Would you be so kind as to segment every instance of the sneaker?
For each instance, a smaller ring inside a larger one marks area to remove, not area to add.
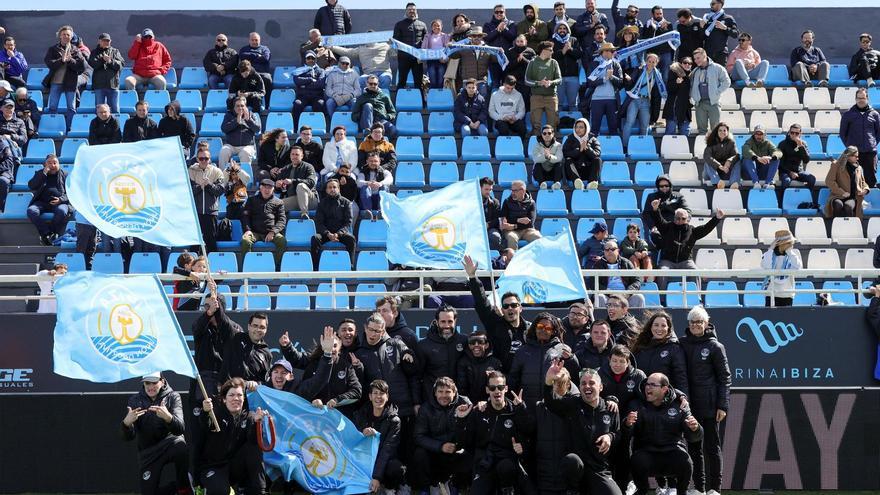
[[[813,85],[812,81],[810,80],[808,80],[804,82],[805,87],[812,87]]]
[[[772,182],[768,182],[765,186],[766,189],[775,189],[775,184]]]
[[[300,213],[300,218],[304,220],[308,220],[309,218],[308,212],[304,212],[306,211]]]
[[[753,88],[755,87],[755,83],[752,81],[746,81],[745,83],[745,87],[749,88]],[[665,495],[667,494],[662,494]]]
[[[597,181],[592,181],[588,183],[586,188],[591,190],[596,189],[598,189],[599,185]]]
[[[547,188],[547,183],[545,182],[541,182],[539,186],[540,189],[542,190],[546,190]]]
[[[706,495],[721,495],[719,491],[713,490],[708,490],[706,493]]]
[[[827,80],[822,80],[819,82],[819,86],[822,87],[826,87],[829,85],[829,81],[826,79]]]
[[[687,491],[687,495],[705,495],[704,492],[700,491],[696,489],[690,489],[688,490]]]
[[[726,182],[723,180],[719,180],[715,187],[718,189],[724,189],[726,186]]]
[[[759,88],[763,88],[765,84],[764,80],[758,80],[755,84],[755,86]]]
[[[738,189],[740,188],[740,184],[738,182],[734,182],[730,184],[730,189]]]
[[[666,491],[666,495],[677,495],[677,489],[675,488],[667,488]]]
[[[755,183],[755,187],[758,189],[764,189],[765,187],[764,181],[758,181],[756,185]]]
[[[560,182],[554,182],[552,186],[552,190],[560,190],[562,186]]]
[[[663,487],[657,487],[655,491],[655,495],[667,495],[667,489]]]
[[[875,85],[875,81],[872,79],[874,78],[868,78],[866,82],[867,83],[867,87],[874,87]]]
[[[582,190],[584,189],[584,185],[583,181],[579,178],[576,178],[574,182],[574,188],[577,190]]]
[[[626,488],[625,495],[634,495],[636,492],[637,488],[633,481],[629,481],[629,482]]]

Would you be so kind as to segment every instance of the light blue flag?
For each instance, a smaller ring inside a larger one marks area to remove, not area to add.
[[[378,31],[374,32],[352,33],[351,34],[322,36],[324,46],[347,46],[360,45],[372,43],[389,42],[387,41],[393,37],[394,31]]]
[[[111,383],[163,371],[170,371],[193,378],[197,377],[197,369],[158,277],[154,275],[122,276],[83,271],[70,273],[57,281],[54,288],[57,301],[57,319],[54,334],[54,372],[62,376],[102,383]]]
[[[77,153],[74,166],[67,180],[67,195],[73,207],[102,232],[112,237],[134,236],[154,244],[165,246],[199,245],[203,242],[186,165],[178,136],[137,142],[80,147]]]
[[[577,251],[569,228],[554,236],[540,238],[519,249],[497,282],[498,293],[512,292],[521,296],[523,303],[534,304],[585,299],[587,294],[580,268]]]
[[[470,255],[481,269],[491,268],[487,230],[479,184],[476,178],[466,181],[461,181],[429,193],[402,199],[384,191],[380,192],[383,217],[388,226],[386,257],[390,262],[413,267],[423,267],[439,269],[461,269],[464,255]]]
[[[294,480],[310,493],[351,494],[368,493],[373,469],[379,446],[379,436],[364,437],[351,422],[335,409],[318,409],[297,395],[263,386],[259,386],[257,390],[248,394],[248,402],[253,411],[257,407],[268,409],[275,421],[276,441],[274,450],[263,454],[263,461],[270,477],[274,479],[282,478],[288,481]]]

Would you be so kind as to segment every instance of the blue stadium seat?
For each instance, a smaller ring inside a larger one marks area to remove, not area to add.
[[[410,111],[420,112],[423,108],[421,91],[417,89],[398,89],[396,97],[395,107],[399,112]]]
[[[68,265],[68,271],[85,271],[85,263],[83,254],[78,252],[60,252],[55,257],[55,263],[63,263]]]
[[[632,186],[632,181],[630,178],[630,169],[628,163],[621,161],[609,161],[602,164],[600,175],[600,183],[604,186],[608,187],[623,186]]]
[[[801,292],[804,290],[814,290],[815,287],[812,281],[795,281],[795,296],[793,302],[793,306],[798,306],[803,307],[814,306],[816,301],[817,295],[816,293],[808,292]]]
[[[223,137],[224,135],[221,128],[225,113],[215,112],[206,113],[202,117],[201,127],[199,130],[199,139],[206,137]]]
[[[490,160],[491,156],[488,138],[485,136],[466,136],[462,138],[462,145],[461,158],[466,161],[475,160]]]
[[[748,209],[751,215],[781,215],[782,211],[779,206],[775,190],[767,189],[750,189],[748,197]]]
[[[451,112],[453,108],[454,98],[451,90],[446,88],[441,89],[429,89],[427,97],[427,108],[428,112],[441,111]]]
[[[63,138],[66,133],[66,122],[63,114],[45,114],[41,117],[38,129],[39,135],[44,138],[57,139]]]
[[[749,291],[761,291],[756,293],[745,293],[743,296],[743,306],[747,308],[754,307],[765,307],[765,292],[763,288],[763,282],[759,281],[750,281],[745,284],[744,290]],[[708,301],[708,295],[707,297],[707,303]]]
[[[311,219],[292,219],[287,222],[285,233],[285,237],[289,247],[310,247],[311,239],[316,233],[315,221]]]
[[[856,302],[855,293],[830,293],[831,300],[836,303],[841,303],[846,306],[855,306]],[[851,281],[825,281],[822,286],[822,290],[852,290],[854,286]]]
[[[223,295],[227,303],[227,308],[234,308],[234,302],[231,295],[232,291],[231,287],[226,284],[218,284],[216,292],[220,295]]]
[[[30,164],[42,164],[45,160],[46,155],[56,153],[56,147],[53,139],[49,138],[40,138],[36,139],[33,139],[28,142],[27,151],[21,163]]]
[[[598,139],[601,146],[603,160],[625,160],[626,158],[620,137],[615,135],[610,136],[608,135],[599,135]]]
[[[429,182],[432,187],[444,187],[459,181],[459,176],[458,165],[454,162],[435,162],[430,165]]]
[[[880,189],[875,188],[871,188],[866,196],[865,195],[864,201],[870,203],[870,207],[864,208],[864,215],[871,216],[880,215]],[[820,204],[819,207],[824,208],[824,204]]]
[[[330,127],[331,130],[339,126],[343,126],[346,130],[346,134],[350,137],[357,136],[358,132],[358,124],[353,121],[352,120],[350,111],[342,111],[336,110],[331,118]]]
[[[270,96],[270,102],[269,111],[291,112],[296,96],[294,89],[273,89]]]
[[[62,163],[74,163],[78,149],[83,145],[88,146],[88,141],[84,138],[75,138],[67,137],[62,144],[59,160]]]
[[[737,150],[741,150],[746,141],[751,138],[751,135],[747,134],[739,134],[733,136],[735,143],[736,148]]]
[[[30,67],[27,73],[26,86],[28,90],[43,91],[42,81],[49,74],[49,69],[45,67]]]
[[[119,90],[119,104],[120,112],[123,113],[130,114],[135,113],[135,107],[139,98],[136,90]],[[120,121],[120,127],[122,127],[122,123]]]
[[[278,66],[274,69],[273,76],[273,84],[274,88],[282,88],[286,89],[295,87],[295,83],[293,74],[294,66]]]
[[[846,147],[838,134],[832,134],[828,136],[827,141],[825,152],[827,157],[832,159],[836,159],[842,154]],[[812,149],[811,151],[811,158],[812,156]]]
[[[211,272],[216,272],[222,270],[228,272],[238,272],[238,263],[237,254],[233,252],[222,252],[216,251],[208,254],[208,261]]]
[[[199,90],[187,89],[185,90],[180,90],[176,93],[175,98],[180,104],[182,113],[201,113],[204,109],[201,93]]]
[[[456,160],[458,157],[457,147],[455,138],[451,136],[434,136],[429,139],[428,156],[430,160]],[[421,147],[421,141],[419,141],[419,147]]]
[[[682,282],[670,282],[667,286],[667,290],[675,292],[678,291],[678,293],[671,293],[666,295],[666,306],[670,308],[691,308],[700,304],[700,299],[699,295],[692,292],[697,290],[697,286],[695,282],[687,282],[686,288],[688,292],[686,300],[682,292]]]
[[[164,108],[171,100],[168,90],[158,90],[152,89],[144,92],[143,100],[149,103],[151,109],[160,111],[164,113]]]
[[[278,291],[279,295],[276,298],[276,310],[307,310],[311,309],[311,304],[307,286],[302,284],[286,284],[279,286]],[[303,295],[285,296],[279,294],[302,294]]]
[[[375,302],[381,296],[375,295],[363,295],[359,293],[383,293],[388,290],[385,285],[381,283],[361,283],[356,286],[354,304],[354,309],[369,310],[373,310],[375,307]]]
[[[397,114],[396,126],[400,136],[421,136],[424,132],[424,126],[421,113],[417,112],[405,111]]]
[[[564,191],[560,190],[553,190],[547,189],[545,190],[540,190],[537,195],[536,207],[538,216],[564,216],[568,214],[568,210],[566,204],[566,199]]]
[[[15,182],[11,187],[11,191],[16,192],[25,192],[30,190],[27,184],[30,179],[33,178],[34,174],[42,169],[42,164],[23,164],[19,166],[15,176]]]
[[[77,106],[77,112],[82,113],[94,113],[96,108],[96,100],[95,93],[90,90],[86,90],[81,93],[80,101]],[[64,102],[66,108],[66,99],[62,98],[61,101]]]
[[[528,160],[533,162],[535,160],[532,160],[531,155],[534,148],[537,144],[537,140],[535,135],[530,135],[527,141],[526,148],[526,153],[528,157]]]
[[[553,236],[571,229],[569,222],[566,218],[543,218],[541,221],[540,231],[543,236]]]
[[[205,112],[225,112],[227,109],[227,101],[229,93],[224,89],[213,89],[208,91],[206,99],[205,108]]]
[[[639,226],[640,231],[643,231],[643,223],[640,217],[636,216],[637,217],[622,217],[615,219],[613,226],[610,233],[617,238],[620,243],[626,236],[628,225],[635,224]]]
[[[864,297],[864,293],[861,298],[861,305],[865,307],[869,306],[870,304],[871,299],[870,298]],[[867,281],[867,280],[862,282],[862,289],[865,289],[866,291],[873,285],[873,281]]]
[[[317,295],[315,298],[315,309],[349,309],[349,294],[347,286],[342,283],[335,283],[335,290],[336,296],[334,305],[334,298],[332,295],[333,289],[330,283],[324,283],[318,284],[317,292],[327,292],[332,293],[325,295]]]
[[[399,162],[395,171],[395,184],[399,187],[425,187],[425,176],[424,167],[421,162],[408,162]]]
[[[803,203],[813,203],[812,192],[809,188],[798,188],[790,187],[785,189],[782,200],[782,208],[785,215],[800,216],[814,216],[818,214],[818,210],[813,208],[799,209],[798,206]]]
[[[576,241],[578,245],[584,242],[588,238],[593,235],[588,232],[593,228],[595,223],[607,224],[606,220],[600,217],[580,217],[576,226]]]
[[[789,77],[788,69],[785,65],[777,64],[775,65],[770,65],[769,71],[765,80],[765,85],[768,87],[784,87],[793,85]]]
[[[657,291],[659,286],[654,282],[645,282],[641,284],[641,288],[643,292],[643,296],[645,297],[645,306],[649,308],[662,307],[659,293],[652,293],[649,291]]]
[[[195,90],[206,89],[208,88],[207,75],[203,67],[184,67],[180,77],[178,87],[181,89],[190,89]]]
[[[122,113],[118,114],[112,114],[118,119],[120,130],[123,130],[125,124],[130,117],[131,116],[127,113]]]
[[[356,271],[388,271],[388,262],[384,251],[367,250],[358,252],[356,264]]]
[[[405,189],[401,189],[396,192],[396,196],[400,199],[405,199],[409,197],[423,194],[423,190]]]
[[[484,177],[492,178],[494,181],[494,173],[490,162],[484,161],[472,161],[466,163],[463,174],[463,180],[469,180],[473,178],[480,179]]]
[[[237,221],[232,221],[232,227],[231,240],[227,241],[217,241],[218,248],[223,249],[234,249],[236,250],[240,248],[240,243],[242,236],[243,232],[242,231],[241,222]]]
[[[601,198],[598,190],[588,190],[576,190],[572,191],[571,202],[571,210],[574,215],[587,216],[604,215]]]
[[[313,135],[321,137],[325,136],[327,133],[327,124],[325,115],[322,111],[318,112],[313,111],[311,112],[303,112],[300,116],[298,124],[300,127],[306,125],[311,126],[312,128]]]
[[[437,112],[431,112],[428,121],[428,132],[429,136],[454,136],[454,120],[452,112]]]
[[[272,129],[281,128],[285,130],[289,133],[295,132],[293,118],[291,112],[271,112],[266,116],[265,123],[265,129],[267,132]]]
[[[310,252],[306,251],[288,251],[283,254],[280,270],[280,272],[313,272],[313,265]]]
[[[259,252],[250,251],[244,257],[242,271],[245,272],[275,272],[275,264],[273,256],[275,253],[263,251]]]
[[[632,135],[629,139],[627,150],[628,150],[629,158],[633,160],[659,160],[659,156],[653,136],[637,135]],[[604,147],[603,149],[603,157],[604,155]]]
[[[830,190],[828,187],[824,187],[819,190],[817,204],[822,210],[827,203],[830,196]]]
[[[133,253],[130,261],[129,270],[129,274],[145,274],[162,273],[161,262],[159,253],[155,252],[140,252],[136,253]]]
[[[6,207],[4,212],[0,213],[0,220],[23,220],[27,219],[26,210],[33,196],[31,192],[23,192],[19,193],[9,193],[7,197]]]
[[[387,224],[382,220],[362,220],[359,224],[357,233],[358,245],[359,249],[368,248],[385,248],[387,239]]]
[[[829,84],[835,87],[848,86],[852,86],[853,82],[849,76],[848,69],[846,64],[832,64],[830,68],[829,77]]]
[[[810,159],[819,160],[827,158],[827,155],[822,144],[821,138],[819,134],[807,134],[805,133],[801,135],[802,139],[807,146],[810,154]]]
[[[606,198],[606,210],[609,215],[639,215],[640,213],[634,191],[631,189],[610,189]]]
[[[96,272],[111,274],[123,274],[124,272],[123,259],[121,253],[96,253],[92,263],[92,270]]]
[[[250,311],[257,311],[262,310],[267,311],[272,309],[271,297],[269,294],[269,289],[267,285],[261,285],[251,284],[246,286],[242,285],[239,289],[240,294],[247,290],[248,296],[240,295],[236,297],[235,307],[237,311],[246,309]]]
[[[170,254],[167,260],[165,268],[165,273],[173,273],[173,269],[177,264],[178,259],[182,252],[174,251],[170,253]]]
[[[659,161],[640,161],[636,163],[634,174],[634,178],[636,186],[655,186],[656,177],[664,173],[662,165]]]
[[[525,158],[523,154],[523,143],[521,138],[517,136],[500,136],[496,138],[495,149],[495,158],[500,161],[524,161]]]
[[[421,137],[406,136],[402,136],[397,138],[395,146],[398,160],[405,161],[420,161],[424,159],[424,150]]]
[[[875,102],[880,101],[880,88],[879,88],[875,86],[875,87],[868,88],[868,90],[867,94],[869,102]]]
[[[96,116],[92,114],[75,114],[72,119],[70,129],[66,137],[75,138],[87,138],[89,134],[89,130],[91,122]]]
[[[500,187],[510,187],[514,180],[521,180],[527,183],[528,181],[528,176],[524,162],[500,162],[498,170],[498,180],[497,182]]]
[[[707,308],[722,307],[741,307],[739,300],[738,294],[734,293],[714,293],[710,291],[731,290],[737,290],[736,283],[732,281],[709,281],[705,289],[710,292],[705,295],[705,304]]]

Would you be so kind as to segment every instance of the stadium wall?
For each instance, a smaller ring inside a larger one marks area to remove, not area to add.
[[[725,489],[877,490],[880,486],[876,462],[880,455],[880,393],[872,376],[877,349],[876,339],[864,322],[863,308],[781,308],[774,310],[759,309],[715,309],[710,312],[720,338],[728,350],[735,387],[724,432]],[[137,463],[134,443],[123,443],[118,428],[127,395],[139,385],[135,380],[107,386],[62,378],[51,372],[53,315],[6,314],[0,334],[0,493],[37,492],[136,492]],[[343,313],[329,312],[272,312],[267,341],[273,345],[285,330],[297,344],[308,348],[322,326],[342,319]],[[423,335],[433,317],[433,311],[414,310],[403,313],[411,326]],[[467,333],[480,324],[472,310],[463,310],[459,330]],[[197,313],[178,314],[186,335]],[[685,310],[671,310],[680,334],[686,318]],[[174,389],[186,393],[187,381],[175,376],[170,379]],[[237,322],[244,323],[250,313],[230,313]],[[365,312],[346,312],[344,316],[364,320]]]
[[[175,67],[200,66],[205,52],[212,47],[213,36],[220,32],[227,34],[231,46],[237,49],[246,44],[247,35],[253,31],[261,32],[264,42],[273,52],[273,65],[301,64],[298,48],[306,39],[314,18],[313,11],[295,10],[185,11],[115,10],[100,11],[80,10],[57,11],[6,11],[0,14],[0,22],[15,39],[31,65],[43,65],[42,58],[47,47],[54,42],[57,28],[65,24],[71,24],[90,47],[95,47],[98,33],[107,32],[111,34],[114,45],[126,52],[134,36],[149,26],[172,53]],[[799,44],[802,30],[811,29],[816,32],[816,43],[833,63],[847,63],[858,47],[857,34],[875,29],[880,7],[876,0],[870,0],[861,8],[738,8],[732,3],[727,10],[737,19],[740,29],[752,33],[754,45],[764,58],[775,64],[788,64],[790,51]],[[395,22],[403,17],[403,1],[398,9],[352,10],[354,30],[360,32],[370,29],[391,30]],[[442,19],[447,32],[454,13],[463,12],[481,24],[488,20],[491,8],[442,10],[420,10],[420,18],[428,22],[436,18]],[[527,2],[507,3],[511,20],[522,20],[520,5]],[[657,2],[665,6],[667,19],[673,20],[676,7],[664,2]],[[582,2],[569,1],[574,16],[583,12]],[[698,2],[694,13],[702,15],[709,2]],[[543,8],[540,19],[548,19],[553,9]],[[606,13],[610,2],[601,1],[600,10]]]

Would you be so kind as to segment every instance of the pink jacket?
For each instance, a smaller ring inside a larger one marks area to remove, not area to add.
[[[450,35],[446,33],[440,33],[439,35],[435,35],[429,32],[424,38],[421,44],[420,48],[427,49],[441,49],[445,47],[450,41]]]
[[[760,55],[753,47],[749,47],[746,51],[737,46],[729,55],[726,64],[726,68],[729,73],[732,72],[734,64],[736,60],[743,60],[747,68],[750,69],[754,66],[758,65],[762,60]]]

